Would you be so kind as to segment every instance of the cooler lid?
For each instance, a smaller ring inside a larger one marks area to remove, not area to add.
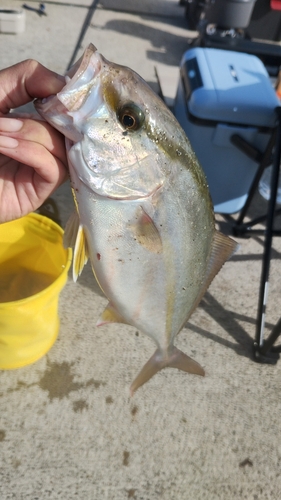
[[[188,86],[188,108],[191,114],[198,118],[221,122],[226,122],[259,126],[271,127],[275,125],[276,116],[274,110],[279,105],[279,101],[274,90],[266,70],[260,59],[255,56],[233,51],[208,48],[196,48],[188,50],[184,55],[181,64],[181,75],[186,90]]]

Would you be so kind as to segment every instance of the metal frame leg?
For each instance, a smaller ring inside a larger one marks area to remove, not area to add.
[[[249,233],[259,234],[261,235],[265,234],[265,230],[252,228],[256,225],[267,220],[268,215],[261,216],[244,223],[244,219],[247,214],[250,205],[257,190],[260,179],[264,171],[272,162],[272,153],[274,146],[276,143],[277,131],[277,127],[273,129],[273,130],[265,150],[263,153],[251,145],[243,138],[237,134],[233,135],[231,138],[231,142],[247,156],[258,163],[259,165],[257,172],[250,188],[246,202],[237,219],[235,219],[232,215],[226,214],[222,214],[224,218],[232,224],[232,229],[234,236],[246,237],[251,235]],[[274,231],[274,235],[281,235],[281,231]],[[281,208],[275,211],[276,215],[281,213]]]
[[[277,339],[281,332],[281,318],[265,342],[263,338],[268,290],[271,252],[273,234],[274,232],[273,228],[278,185],[281,154],[281,106],[276,109],[278,117],[277,139],[271,179],[271,194],[269,202],[265,238],[265,244],[262,267],[259,298],[257,319],[256,332],[256,338],[254,344],[254,356],[256,361],[267,363],[276,363],[279,357],[278,352],[279,348],[274,348],[273,345]]]

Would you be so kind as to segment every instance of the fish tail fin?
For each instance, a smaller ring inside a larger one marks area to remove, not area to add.
[[[137,389],[147,382],[149,380],[159,371],[166,367],[170,367],[179,369],[186,372],[203,376],[205,375],[204,369],[201,366],[201,365],[181,351],[174,346],[169,352],[168,355],[164,352],[158,348],[153,355],[144,366],[132,383],[130,387],[130,395],[133,396]]]

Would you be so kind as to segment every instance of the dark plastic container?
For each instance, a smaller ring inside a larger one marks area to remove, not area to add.
[[[206,11],[206,18],[209,23],[215,24],[219,27],[228,29],[233,28],[245,28],[249,25],[252,13],[256,0],[216,0],[210,3]]]

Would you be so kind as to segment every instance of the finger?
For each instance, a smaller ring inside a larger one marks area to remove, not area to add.
[[[43,182],[50,185],[50,189],[54,190],[68,178],[68,173],[65,165],[59,158],[55,156],[40,144],[29,141],[21,140],[2,136],[0,142],[0,152],[3,155],[15,160],[22,165],[22,171],[24,166],[34,170],[34,175],[39,182],[38,175]],[[7,141],[5,146],[5,140]]]
[[[35,60],[30,59],[22,62],[0,71],[0,113],[4,114],[9,112],[13,108],[23,105],[31,101],[35,98],[41,98],[58,93],[65,84],[65,80],[63,76],[49,70]]]
[[[29,141],[31,142],[40,144],[57,157],[67,166],[67,163],[64,138],[61,133],[56,130],[52,127],[47,122],[25,118],[21,119],[15,118],[0,117],[0,136],[5,137],[13,138],[17,140]]]
[[[19,118],[19,119],[23,118],[27,118],[39,121],[45,121],[44,118],[39,115],[36,111],[28,113],[29,112],[24,112],[18,111],[20,112],[12,111],[6,115],[3,116],[6,118]],[[1,118],[1,114],[0,112],[0,116]]]

